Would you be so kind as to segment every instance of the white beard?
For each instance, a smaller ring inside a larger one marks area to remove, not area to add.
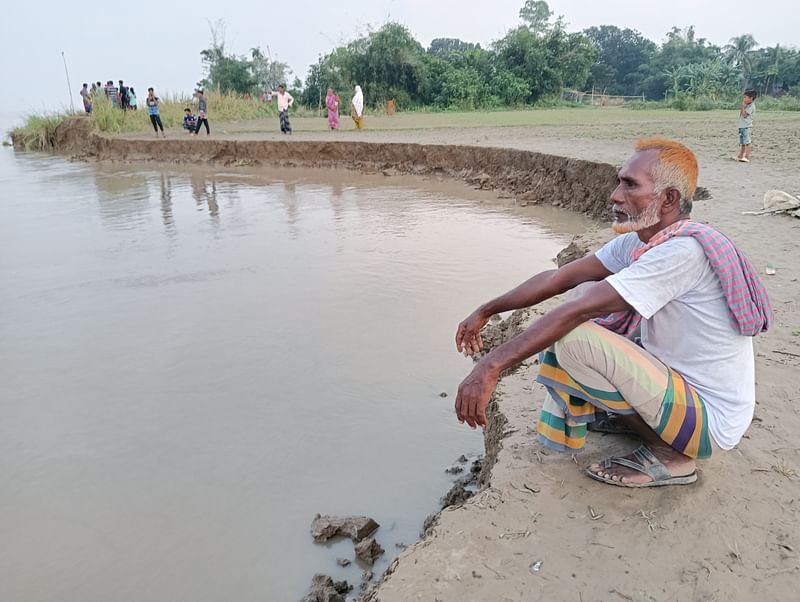
[[[628,214],[628,220],[624,222],[614,221],[612,228],[615,233],[622,234],[633,232],[637,232],[654,226],[658,224],[660,220],[660,203],[656,197],[651,202],[639,215],[635,216]]]

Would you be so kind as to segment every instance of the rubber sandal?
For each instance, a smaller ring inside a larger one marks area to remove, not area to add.
[[[633,455],[636,461],[621,457],[611,457],[604,460],[601,464],[601,469],[607,470],[615,464],[627,467],[649,476],[653,480],[646,483],[627,483],[616,481],[609,477],[601,476],[593,472],[587,467],[586,474],[593,479],[611,485],[630,488],[639,488],[675,485],[684,485],[694,483],[697,479],[696,470],[689,475],[677,477],[671,475],[665,465],[656,458],[646,446],[642,445],[633,451]]]
[[[608,413],[602,413],[595,421],[587,424],[587,428],[589,431],[607,434],[622,435],[635,435],[635,432]]]

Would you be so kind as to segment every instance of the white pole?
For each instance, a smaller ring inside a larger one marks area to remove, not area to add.
[[[63,62],[64,64],[66,77],[68,86],[70,103],[72,113],[75,113],[74,103],[73,100],[72,87],[70,82],[68,69],[64,51],[61,52]]]

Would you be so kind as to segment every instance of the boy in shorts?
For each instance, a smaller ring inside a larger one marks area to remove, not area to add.
[[[744,93],[742,102],[739,108],[739,136],[740,150],[735,159],[741,162],[749,162],[749,157],[752,150],[752,135],[753,115],[755,111],[755,106],[754,102],[758,92],[753,90],[749,90]]]

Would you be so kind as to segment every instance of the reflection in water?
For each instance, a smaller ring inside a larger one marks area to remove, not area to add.
[[[217,185],[215,177],[207,178],[203,172],[193,171],[190,177],[192,191],[192,195],[199,209],[207,207],[211,216],[216,218],[219,214],[219,205],[217,201]],[[207,181],[210,180],[210,186]]]
[[[285,194],[281,196],[282,203],[285,209],[287,218],[287,225],[289,226],[290,238],[296,241],[299,232],[298,225],[298,205],[295,182],[284,182],[283,189]]]
[[[160,173],[160,187],[161,213],[165,231],[169,237],[174,237],[177,231],[175,225],[172,207],[172,190],[170,177],[165,173]]]
[[[3,485],[0,539],[14,562],[0,562],[0,598],[14,600],[104,601],[176,600],[253,602],[300,599],[313,573],[332,566],[335,579],[361,580],[358,566],[336,567],[334,558],[352,554],[352,545],[314,546],[307,532],[314,513],[369,513],[381,523],[380,542],[388,551],[415,539],[422,522],[451,483],[443,471],[461,454],[481,451],[481,435],[458,427],[442,391],[452,392],[471,364],[452,350],[452,327],[474,304],[542,269],[564,244],[509,209],[489,210],[461,200],[462,188],[446,191],[381,185],[353,174],[286,176],[118,170],[62,162],[7,164],[0,159],[0,179],[4,184],[0,230],[0,479]],[[387,568],[391,553],[376,562],[376,573]]]

